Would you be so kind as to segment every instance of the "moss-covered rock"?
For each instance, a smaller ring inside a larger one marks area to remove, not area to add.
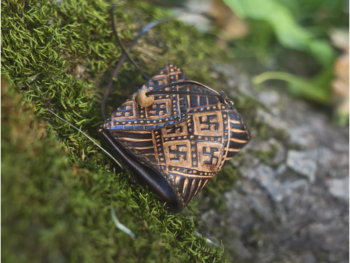
[[[2,161],[2,258],[4,262],[133,262],[213,262],[225,261],[222,257],[223,249],[210,248],[205,239],[194,234],[194,224],[182,214],[173,215],[157,202],[155,197],[150,191],[131,184],[127,174],[114,174],[94,161],[84,162],[75,155],[71,154],[65,145],[58,141],[52,128],[43,124],[34,116],[35,108],[32,103],[24,102],[24,98],[13,89],[8,87],[2,82],[2,139],[1,143]],[[111,209],[116,210],[119,220],[129,228],[137,236],[134,240],[130,236],[116,228],[111,216]]]
[[[96,128],[102,121],[100,114],[100,98],[110,74],[110,68],[120,59],[121,51],[113,37],[109,14],[112,1],[64,1],[59,4],[38,0],[23,2],[4,0],[2,4],[2,71],[13,83],[11,89],[2,83],[2,260],[6,262],[225,262],[223,247],[217,248],[210,247],[204,238],[195,234],[194,223],[183,214],[172,215],[156,201],[156,197],[151,191],[130,183],[128,175],[123,173],[115,174],[109,169],[113,163],[85,137],[46,111],[48,107],[68,121],[76,125],[97,139]],[[196,30],[177,21],[172,21],[157,28],[141,41],[135,50],[138,61],[148,74],[153,74],[169,61],[175,62],[184,68],[186,74],[208,84],[212,84],[208,74],[211,59],[220,53],[213,45],[212,37],[201,37],[201,41],[197,41],[200,35]],[[167,11],[142,3],[126,3],[117,8],[118,28],[125,44],[130,43],[136,30],[151,21],[168,15]],[[129,64],[124,64],[112,93],[109,110],[120,100],[124,99],[143,84],[140,74]],[[115,226],[110,213],[114,207],[121,224],[126,226],[137,236],[133,239]]]

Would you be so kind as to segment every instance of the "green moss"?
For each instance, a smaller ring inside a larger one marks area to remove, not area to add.
[[[54,5],[42,0],[33,0],[21,5],[11,1],[5,1],[2,5],[2,10],[5,15],[2,19],[2,70],[9,75],[16,85],[25,91],[26,100],[34,102],[37,108],[36,115],[49,117],[44,109],[49,106],[55,109],[57,113],[71,123],[87,128],[94,134],[95,128],[103,121],[100,116],[100,99],[110,75],[110,69],[119,59],[121,55],[121,49],[116,43],[112,30],[109,12],[113,1],[64,1],[64,4]],[[218,57],[219,51],[213,46],[214,40],[209,36],[202,36],[194,28],[188,27],[177,21],[169,21],[153,29],[142,39],[136,47],[133,56],[138,57],[138,61],[146,72],[151,75],[160,70],[166,63],[173,62],[183,67],[187,75],[205,83],[209,85],[214,84],[208,74],[211,60]],[[133,33],[138,32],[134,27],[140,28],[149,22],[170,15],[167,11],[145,3],[120,3],[115,13],[121,38],[127,46],[133,38]],[[117,82],[111,95],[109,111],[116,106],[115,99],[119,96],[119,102],[127,97],[144,83],[141,76],[129,63],[125,63],[122,68]],[[74,132],[67,124],[56,123],[53,119],[52,123],[58,133],[63,136],[70,147],[74,147],[76,154],[88,156],[96,158],[96,152],[90,147],[86,147],[88,140],[81,135]],[[79,71],[83,67],[87,67],[81,77]],[[133,17],[138,19],[133,24]],[[159,48],[160,43],[164,48]]]
[[[42,262],[46,261],[97,262],[224,262],[223,247],[215,248],[209,247],[205,239],[194,234],[194,223],[183,214],[171,214],[157,202],[156,196],[150,191],[130,183],[128,175],[121,173],[116,175],[107,169],[113,163],[86,138],[45,111],[48,106],[68,121],[76,125],[97,139],[96,128],[103,121],[100,114],[101,95],[110,76],[111,68],[120,59],[121,51],[113,37],[109,14],[113,1],[65,1],[60,6],[43,0],[37,0],[22,2],[6,0],[2,2],[2,72],[9,76],[17,88],[2,89],[2,240],[3,244],[2,259],[7,262]],[[183,67],[187,75],[207,84],[213,84],[208,76],[210,61],[220,53],[213,45],[213,37],[200,35],[196,30],[177,21],[171,21],[152,30],[137,46],[133,55],[149,75],[153,75],[169,61]],[[154,20],[169,15],[168,11],[143,3],[120,3],[115,13],[121,37],[126,45],[130,43],[137,29]],[[125,63],[111,95],[109,110],[117,104],[116,96],[123,100],[144,83],[140,75],[130,64]],[[116,209],[119,220],[136,234],[135,241],[115,227],[110,212],[112,207]],[[23,95],[18,95],[15,89],[20,89]],[[47,120],[44,125],[40,118]]]
[[[64,144],[58,142],[51,127],[41,124],[34,116],[35,109],[32,103],[23,103],[23,98],[12,89],[7,90],[6,85],[2,84],[2,237],[2,259],[7,262],[42,262],[46,261],[91,262],[212,262],[225,261],[222,257],[223,249],[212,249],[206,243],[205,239],[194,235],[194,224],[182,214],[170,214],[157,202],[155,197],[149,190],[130,184],[128,175],[124,174],[115,175],[102,167],[95,161],[84,162],[75,155],[70,154]],[[116,209],[119,220],[137,235],[134,241],[123,232],[116,228],[110,214],[111,207]]]

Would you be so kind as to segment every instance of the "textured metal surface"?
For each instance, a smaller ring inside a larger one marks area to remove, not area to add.
[[[110,136],[116,140],[133,157],[154,170],[161,175],[177,196],[179,211],[220,171],[225,162],[233,158],[250,140],[249,131],[241,117],[233,106],[221,103],[219,98],[206,96],[170,94],[164,95],[155,95],[154,103],[146,108],[140,106],[136,103],[134,94],[111,115],[100,128],[109,131]],[[169,83],[174,83],[184,80],[183,71],[178,67],[170,64],[165,67],[145,85],[141,88],[152,90]],[[163,91],[192,91],[212,94],[214,91],[195,85],[175,85],[168,87]]]

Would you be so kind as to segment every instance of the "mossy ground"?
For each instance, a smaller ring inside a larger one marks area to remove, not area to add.
[[[7,262],[216,262],[225,261],[222,257],[222,249],[213,249],[207,245],[205,239],[194,235],[194,224],[182,214],[171,215],[157,201],[151,192],[136,185],[131,185],[127,174],[116,175],[94,161],[85,162],[75,155],[71,154],[65,145],[58,141],[52,128],[42,123],[34,116],[35,108],[32,103],[24,102],[22,95],[2,83],[2,231],[2,261]],[[116,210],[119,220],[135,233],[136,237],[134,240],[115,227],[111,214],[112,207]]]
[[[204,238],[194,235],[194,223],[183,214],[172,214],[159,204],[151,191],[130,183],[128,174],[111,172],[112,162],[81,134],[55,118],[45,109],[49,107],[62,117],[87,132],[99,142],[95,129],[103,122],[100,112],[101,95],[111,74],[111,70],[121,57],[121,51],[113,37],[109,13],[112,1],[64,1],[60,4],[53,4],[45,0],[22,1],[4,0],[2,4],[2,73],[7,75],[13,85],[10,89],[2,82],[2,256],[3,262],[224,262],[223,247],[217,248],[209,247]],[[153,75],[169,61],[181,66],[189,77],[215,87],[208,74],[211,61],[226,58],[225,54],[214,46],[214,37],[201,35],[196,30],[177,21],[171,21],[152,30],[138,44],[133,55],[148,74]],[[116,11],[119,31],[124,42],[127,46],[141,27],[152,21],[170,15],[167,11],[145,3],[120,3]],[[125,63],[109,100],[109,111],[142,85],[143,81],[140,74],[129,63]],[[137,235],[134,240],[114,226],[110,212],[112,208],[116,209],[118,219]],[[213,185],[208,185],[209,192],[222,190],[217,182],[213,180]],[[233,173],[226,171],[228,180],[232,180]]]

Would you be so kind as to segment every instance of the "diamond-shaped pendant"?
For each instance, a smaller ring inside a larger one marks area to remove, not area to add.
[[[191,81],[186,81],[182,69],[170,63],[143,86],[141,90],[155,91],[150,105],[146,107],[140,106],[135,93],[112,114],[99,129],[101,136],[110,144],[121,159],[126,168],[152,189],[176,212],[180,212],[197,193],[220,171],[224,164],[235,156],[250,141],[250,133],[242,118],[234,107],[232,102],[214,90],[199,83]]]

